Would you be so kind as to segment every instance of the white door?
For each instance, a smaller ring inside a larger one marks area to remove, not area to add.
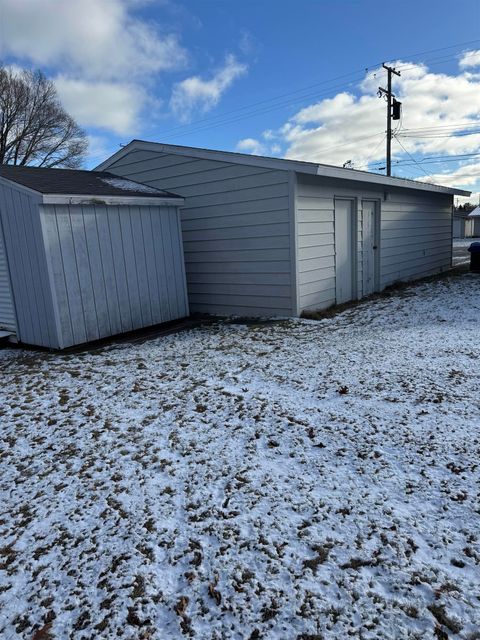
[[[356,259],[355,240],[356,226],[354,220],[354,211],[355,213],[354,201],[350,200],[335,199],[335,265],[336,287],[336,303],[339,304],[349,301],[355,298],[355,275],[356,271],[355,266]]]
[[[0,331],[4,330],[11,331],[16,331],[16,318],[13,298],[10,281],[10,277],[6,254],[5,246],[1,224],[0,225]]]
[[[364,201],[362,202],[363,216],[363,295],[370,295],[380,289],[379,264],[379,254],[380,230],[379,209],[377,201]]]

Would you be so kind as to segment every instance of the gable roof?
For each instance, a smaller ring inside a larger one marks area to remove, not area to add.
[[[454,188],[441,186],[404,178],[390,177],[370,172],[317,163],[254,155],[235,152],[215,150],[145,141],[134,139],[98,166],[97,169],[106,169],[131,151],[139,150],[152,151],[227,162],[294,172],[353,181],[432,192],[454,195],[462,195],[469,196],[470,192]]]
[[[476,208],[469,212],[468,217],[480,217],[480,205],[476,207]]]
[[[116,175],[107,172],[69,169],[51,169],[26,166],[0,165],[0,177],[42,194],[78,196],[116,196],[138,198],[147,198],[176,199],[180,197],[172,193],[151,187],[128,179],[120,178]]]

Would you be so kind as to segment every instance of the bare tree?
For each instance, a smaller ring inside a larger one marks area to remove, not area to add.
[[[87,150],[87,138],[85,133],[65,110],[59,100],[54,83],[39,71],[25,71],[17,72],[0,65],[0,164],[31,165],[49,168],[56,167],[74,168],[81,165]]]

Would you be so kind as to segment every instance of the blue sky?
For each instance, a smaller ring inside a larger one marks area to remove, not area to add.
[[[168,0],[0,0],[0,57],[8,64],[40,68],[55,80],[63,103],[90,135],[90,167],[134,137],[188,145],[301,158],[341,165],[350,160],[355,168],[382,170],[384,151],[384,103],[374,95],[385,74],[377,66],[383,61],[391,61],[404,71],[394,87],[403,104],[403,119],[393,144],[395,174],[461,186],[480,192],[480,131],[480,2],[476,0],[423,0],[388,3],[372,0],[256,0],[210,0],[177,2]]]

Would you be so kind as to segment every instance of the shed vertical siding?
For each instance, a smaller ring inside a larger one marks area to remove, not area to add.
[[[12,289],[11,288],[10,276],[2,226],[0,218],[0,330],[17,331],[16,323],[15,308]]]
[[[189,315],[183,268],[183,256],[178,210],[176,206],[90,205],[42,205],[40,209],[44,240],[47,247],[48,262],[60,330],[62,348],[171,320]],[[152,240],[155,236],[155,248]]]
[[[181,213],[187,283],[191,311],[215,314],[256,315],[296,315],[296,300],[292,283],[291,213],[292,207],[288,172],[267,169],[213,160],[201,160],[191,157],[157,152],[133,151],[108,167],[108,171],[146,184],[175,192],[187,200]]]
[[[58,338],[49,280],[48,268],[45,249],[43,243],[38,205],[41,197],[0,181],[0,212],[15,304],[17,321],[17,338],[25,343],[49,347],[59,347]]]

